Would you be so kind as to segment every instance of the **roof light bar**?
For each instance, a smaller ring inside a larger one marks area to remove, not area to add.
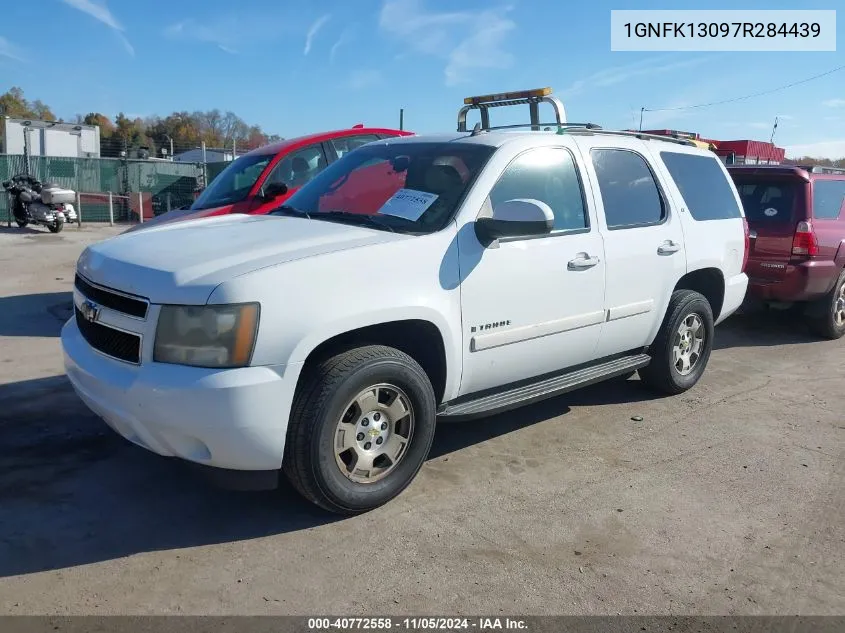
[[[464,105],[477,105],[494,102],[520,99],[541,98],[552,94],[552,89],[549,87],[536,89],[510,92],[468,97],[464,99]]]

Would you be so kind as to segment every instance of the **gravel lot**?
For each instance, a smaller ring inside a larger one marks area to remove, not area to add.
[[[717,329],[717,348],[702,382],[690,392],[675,398],[651,399],[635,382],[601,385],[513,413],[439,427],[432,456],[412,486],[399,499],[367,515],[340,521],[311,507],[286,488],[272,493],[225,492],[212,487],[179,463],[152,455],[114,435],[80,404],[62,376],[58,333],[69,311],[74,264],[83,246],[122,229],[67,227],[63,233],[1,227],[0,232],[0,572],[0,614],[464,614],[845,614],[845,342],[818,342],[787,315],[735,317]]]

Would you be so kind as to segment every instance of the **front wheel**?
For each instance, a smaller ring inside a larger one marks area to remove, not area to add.
[[[287,434],[283,470],[294,487],[308,500],[325,509],[338,514],[353,514],[368,511],[386,503],[401,493],[413,480],[427,457],[433,440],[436,416],[436,399],[429,379],[418,363],[405,353],[386,346],[372,345],[343,352],[306,370],[295,397]]]
[[[666,315],[650,352],[652,359],[648,366],[639,370],[642,382],[647,386],[659,392],[673,395],[686,391],[696,384],[704,372],[712,350],[714,331],[714,320],[711,306],[705,297],[697,292],[687,289],[674,291],[670,300]]]

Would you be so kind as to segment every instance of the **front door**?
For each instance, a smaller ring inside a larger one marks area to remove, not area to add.
[[[671,212],[669,201],[638,145],[632,141],[630,148],[618,147],[625,144],[625,139],[614,139],[615,148],[602,147],[600,137],[577,139],[591,180],[603,238],[607,263],[605,301],[607,317],[598,351],[598,356],[606,356],[635,349],[649,344],[662,322],[669,299],[677,282],[686,272],[686,257],[681,219]]]
[[[530,198],[546,202],[555,214],[554,232],[539,237],[501,239],[497,247],[483,248],[469,225],[461,231],[459,244],[464,344],[461,395],[560,370],[593,359],[604,319],[605,256],[600,233],[583,191],[578,158],[564,146],[528,149],[516,157],[505,170],[485,202],[481,214],[488,215],[496,205],[508,200]]]

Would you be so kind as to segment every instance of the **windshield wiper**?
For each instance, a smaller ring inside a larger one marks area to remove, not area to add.
[[[283,215],[295,217],[301,217],[303,216],[310,220],[312,219],[309,213],[303,210],[294,207],[290,205],[281,205],[269,213],[275,215]]]
[[[345,211],[340,211],[334,210],[332,211],[322,211],[315,214],[317,219],[324,216],[354,220],[362,224],[366,224],[381,229],[387,229],[392,232],[396,232],[394,228],[383,222],[375,216],[368,214],[362,214]]]

